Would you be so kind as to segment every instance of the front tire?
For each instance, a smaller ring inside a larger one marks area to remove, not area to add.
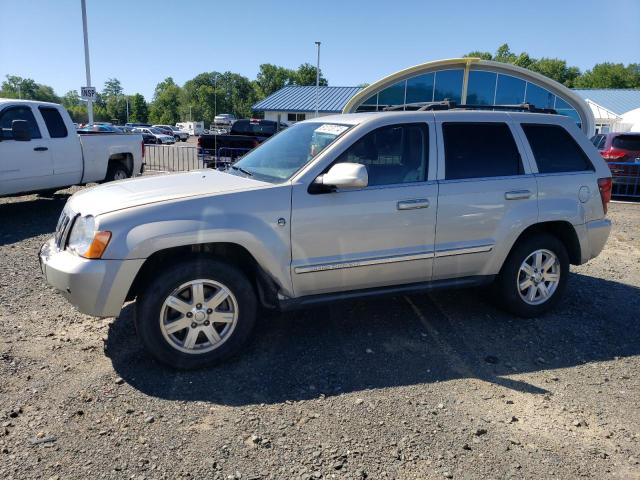
[[[241,271],[229,264],[209,258],[198,258],[170,266],[150,283],[137,300],[136,327],[142,343],[147,351],[160,362],[181,369],[192,369],[216,364],[240,351],[251,334],[256,318],[256,296],[251,284]]]
[[[555,236],[548,234],[536,234],[518,242],[508,256],[496,281],[496,291],[498,300],[506,310],[518,316],[526,318],[536,317],[545,313],[555,306],[561,299],[564,293],[569,272],[569,258],[564,244]]]

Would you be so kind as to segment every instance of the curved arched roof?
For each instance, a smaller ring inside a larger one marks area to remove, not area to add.
[[[401,104],[416,101],[435,101],[450,98],[462,104],[479,103],[489,105],[500,104],[531,103],[538,107],[555,108],[559,113],[573,117],[587,135],[591,135],[595,127],[595,121],[591,110],[584,100],[567,87],[538,73],[514,65],[468,57],[433,61],[410,67],[385,77],[370,85],[353,96],[344,108],[343,113],[350,113],[358,111],[375,111],[391,104]]]

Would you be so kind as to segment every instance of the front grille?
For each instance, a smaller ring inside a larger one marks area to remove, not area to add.
[[[55,236],[54,236],[56,247],[59,249],[63,249],[65,245],[64,245],[73,216],[66,209],[61,213],[56,229]]]

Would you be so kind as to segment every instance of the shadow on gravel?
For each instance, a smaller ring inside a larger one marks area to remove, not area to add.
[[[134,334],[132,304],[112,323],[105,348],[118,375],[135,388],[148,395],[171,400],[200,401],[231,405],[293,401],[370,389],[431,383],[460,378],[475,378],[519,391],[540,394],[547,392],[544,388],[506,377],[518,373],[542,371],[640,354],[640,289],[633,286],[572,273],[566,299],[555,312],[541,319],[525,320],[515,318],[496,309],[486,301],[484,290],[463,290],[435,293],[423,296],[399,297],[341,303],[327,307],[284,314],[271,314],[259,323],[252,342],[241,356],[220,366],[193,372],[176,371],[158,364],[143,352]]]
[[[0,204],[0,246],[17,242],[40,235],[54,232],[60,213],[70,195],[61,194],[50,197],[43,197],[21,201]]]

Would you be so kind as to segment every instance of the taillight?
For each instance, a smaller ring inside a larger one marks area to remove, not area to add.
[[[145,157],[145,148],[144,139],[141,143],[141,155],[144,160]]]
[[[604,151],[601,152],[601,156],[606,160],[613,161],[622,159],[626,154],[624,151],[616,150],[612,148],[611,149]]]
[[[611,200],[612,188],[612,177],[607,177],[598,179],[598,185],[602,202],[604,213],[606,214],[608,210],[608,204]]]
[[[197,142],[198,147],[201,147],[202,145],[202,137],[198,137]]]

